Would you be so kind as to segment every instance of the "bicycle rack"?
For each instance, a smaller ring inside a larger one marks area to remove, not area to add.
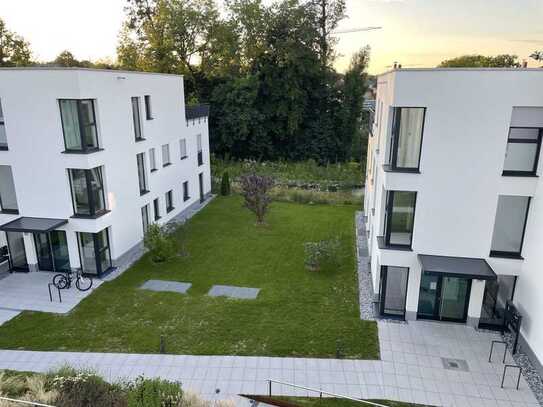
[[[62,302],[61,292],[59,288],[52,283],[48,283],[48,288],[50,300],[50,302],[53,302],[53,298],[51,288],[52,286],[56,288],[58,293],[59,301],[61,304]]]
[[[491,363],[491,360],[493,352],[494,345],[497,343],[500,343],[505,345],[504,349],[503,360],[502,358],[502,363],[505,363],[507,348],[507,344],[505,341],[497,340],[493,340],[491,344],[491,347],[488,362]]]
[[[520,379],[522,372],[522,367],[521,367],[517,365],[512,365],[506,364],[504,367],[501,384],[501,388],[503,389],[504,385],[504,381],[506,373],[508,367],[511,368],[517,368],[519,369],[516,387],[516,391],[517,390],[519,389]]]

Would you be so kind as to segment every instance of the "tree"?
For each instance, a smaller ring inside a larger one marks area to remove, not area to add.
[[[67,67],[80,67],[81,65],[80,61],[77,60],[70,51],[66,50],[59,54],[53,62],[56,66]]]
[[[329,62],[333,60],[335,56],[333,53],[333,47],[336,43],[336,39],[331,36],[331,32],[335,29],[340,21],[346,17],[345,12],[346,7],[345,0],[310,0],[308,4],[314,14],[319,31],[318,48],[319,56],[323,66],[327,66]]]
[[[438,67],[462,67],[475,68],[479,67],[494,68],[515,68],[520,67],[520,63],[517,60],[517,55],[502,54],[504,55],[491,56],[475,55],[465,55],[461,56],[441,62]]]
[[[274,184],[273,180],[271,177],[254,174],[240,176],[240,180],[241,182],[242,194],[245,200],[244,206],[255,213],[258,225],[264,224],[264,217],[268,211],[271,200],[269,193]]]
[[[3,20],[0,17],[0,67],[27,66],[31,64],[31,56],[30,45],[20,35],[8,30]]]
[[[535,52],[530,55],[530,58],[534,59],[536,61],[543,61],[543,51],[533,51]]]
[[[227,171],[225,171],[222,176],[221,183],[220,192],[222,196],[226,196],[230,195],[231,191],[231,187],[229,177],[229,175]]]

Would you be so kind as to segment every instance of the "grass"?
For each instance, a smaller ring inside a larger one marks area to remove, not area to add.
[[[301,407],[365,407],[369,405],[345,399],[329,398],[322,398],[324,399],[307,397],[280,397],[275,399],[287,401],[291,404]],[[414,404],[402,402],[382,400],[368,400],[375,403],[384,405],[388,407],[421,407],[421,406]]]
[[[238,195],[215,200],[191,220],[187,245],[189,256],[175,259],[165,264],[154,264],[147,255],[115,281],[105,283],[67,315],[32,312],[25,312],[0,327],[0,348],[43,350],[154,353],[159,352],[160,334],[165,336],[167,353],[184,354],[335,357],[338,341],[343,355],[351,358],[378,359],[377,327],[375,322],[360,321],[355,270],[354,225],[354,207],[273,203],[266,226],[256,227],[254,215],[242,207]],[[315,273],[304,270],[303,243],[329,238],[340,234],[343,248],[341,266]],[[257,300],[237,300],[207,297],[206,293],[214,283],[262,288]],[[192,286],[187,295],[139,290],[139,286],[149,279],[159,279],[191,282]]]

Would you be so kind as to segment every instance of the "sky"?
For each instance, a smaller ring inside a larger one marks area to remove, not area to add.
[[[466,54],[477,54],[494,55],[504,53],[514,54],[529,61],[530,66],[537,66],[528,56],[535,50],[543,50],[543,0],[346,0],[348,18],[341,22],[338,30],[343,30],[368,26],[382,26],[380,30],[337,35],[339,56],[335,65],[340,71],[346,68],[353,53],[365,45],[371,46],[370,73],[375,74],[387,70],[396,61],[407,67],[433,67],[443,60]],[[69,50],[79,59],[115,59],[115,51],[119,30],[124,17],[125,0],[0,0],[0,17],[4,19],[9,29],[18,33],[31,43],[34,57],[39,60],[52,60],[63,50]]]

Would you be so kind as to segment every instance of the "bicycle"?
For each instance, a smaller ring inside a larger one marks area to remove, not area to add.
[[[76,288],[81,291],[88,291],[92,287],[93,283],[93,279],[90,277],[84,277],[80,269],[78,269],[75,273],[72,271],[65,272],[64,274],[58,274],[54,276],[53,280],[53,284],[59,289],[69,289],[71,286],[74,279]]]

